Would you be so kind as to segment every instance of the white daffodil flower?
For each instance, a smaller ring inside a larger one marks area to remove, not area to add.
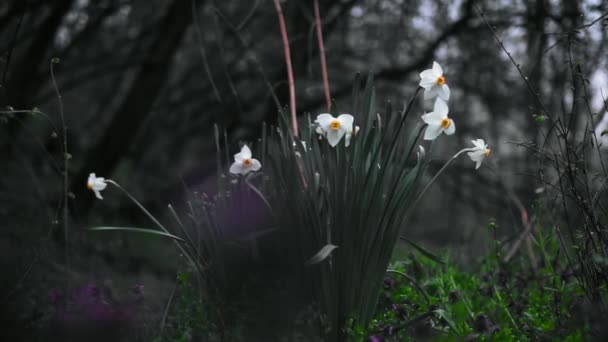
[[[360,129],[360,127],[359,126],[355,126],[353,132],[352,130],[347,132],[345,136],[345,145],[347,148],[350,144],[350,141],[352,137],[357,135]]]
[[[107,184],[105,178],[100,177],[96,177],[95,173],[90,173],[89,177],[87,181],[87,189],[92,190],[95,194],[95,195],[98,199],[103,200],[103,197],[102,197],[100,192],[104,190],[107,186]]]
[[[426,129],[424,136],[424,140],[434,140],[443,132],[447,135],[452,135],[455,131],[455,125],[453,121],[448,116],[448,112],[449,110],[447,105],[441,98],[437,98],[435,102],[433,112],[422,115],[422,119],[428,126]]]
[[[491,156],[491,150],[488,148],[483,139],[472,140],[474,147],[467,153],[473,162],[476,162],[476,170],[480,167],[482,163],[485,158]]]
[[[234,157],[235,162],[230,166],[229,172],[233,174],[238,174],[245,175],[250,172],[259,170],[261,167],[261,163],[257,159],[253,159],[251,151],[246,144],[244,145],[239,153],[235,154]]]
[[[443,70],[441,66],[437,62],[433,62],[433,66],[432,69],[428,69],[421,72],[420,75],[421,80],[420,81],[419,86],[425,89],[424,95],[424,99],[431,99],[437,96],[443,100],[448,101],[450,96],[450,90],[447,84],[447,80],[443,74]]]
[[[316,132],[319,132],[325,136],[332,147],[335,147],[344,136],[349,132],[353,132],[353,125],[354,117],[349,114],[341,114],[336,118],[331,115],[332,114],[325,113],[318,115],[315,121],[319,126]]]

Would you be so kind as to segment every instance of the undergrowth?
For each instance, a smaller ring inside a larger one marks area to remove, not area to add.
[[[384,287],[375,317],[368,329],[357,327],[350,330],[353,340],[361,340],[364,335],[371,341],[414,341],[421,340],[454,341],[468,340],[479,341],[567,341],[596,340],[606,333],[593,312],[599,313],[599,304],[587,302],[583,289],[576,279],[577,270],[570,268],[560,255],[559,241],[552,235],[548,237],[536,233],[534,252],[540,256],[539,266],[532,265],[527,255],[523,255],[505,264],[499,252],[484,258],[476,265],[458,266],[450,262],[448,253],[442,256],[445,262],[441,264],[421,254],[410,254],[407,258],[394,262],[384,281]],[[608,293],[605,287],[603,293]]]

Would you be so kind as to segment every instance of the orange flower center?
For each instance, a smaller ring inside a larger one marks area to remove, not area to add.
[[[92,190],[93,188],[93,184],[91,182],[87,182],[87,188],[88,190]]]
[[[252,162],[253,161],[249,158],[243,160],[243,164],[246,168],[247,167],[251,166]]]
[[[340,129],[341,128],[341,124],[339,120],[335,119],[333,120],[332,120],[329,126],[331,130],[336,131]]]
[[[441,120],[441,127],[444,129],[446,129],[450,127],[451,123],[451,119],[447,118],[445,118]]]
[[[485,151],[485,155],[486,157],[490,157],[491,153],[491,149],[486,149]]]
[[[436,81],[437,85],[441,86],[445,84],[446,84],[446,78],[443,76],[439,76]]]

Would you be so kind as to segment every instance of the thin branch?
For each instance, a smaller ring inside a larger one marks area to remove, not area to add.
[[[298,131],[298,127],[296,115],[296,108],[295,87],[292,64],[291,61],[289,43],[284,17],[279,0],[274,0],[274,4],[276,9],[279,21],[281,34],[284,47],[284,51],[287,70],[288,75],[288,79],[290,99],[290,106],[292,119],[293,133],[296,138],[299,134]]]
[[[203,38],[198,17],[198,10],[196,0],[192,0],[192,10],[194,25],[199,46],[199,48],[204,68],[216,98],[219,103],[223,103],[220,93],[216,85],[211,72],[207,57],[204,46]]]
[[[315,23],[317,33],[319,52],[320,57],[322,74],[325,97],[328,111],[332,110],[331,109],[331,104],[330,89],[329,85],[327,68],[325,52],[321,21],[318,0],[314,0]]]
[[[69,200],[69,161],[71,157],[68,152],[67,133],[67,127],[65,121],[64,108],[62,99],[56,80],[54,70],[54,65],[59,63],[59,59],[53,58],[51,61],[50,69],[52,81],[58,101],[60,118],[62,127],[63,151],[64,170],[63,171],[63,190],[64,194],[63,207],[63,224],[65,244],[65,258],[66,268],[69,270],[70,265],[69,260],[69,215],[68,198]]]

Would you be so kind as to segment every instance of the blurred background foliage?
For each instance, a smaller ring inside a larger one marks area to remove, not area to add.
[[[1,173],[0,182],[0,246],[3,273],[0,292],[15,308],[23,306],[28,284],[38,284],[40,300],[66,276],[77,281],[114,279],[112,286],[125,288],[139,282],[160,298],[148,305],[163,305],[173,286],[177,253],[159,238],[85,232],[84,228],[97,224],[150,226],[146,218],[126,199],[109,191],[100,203],[84,187],[89,172],[113,179],[129,189],[153,213],[165,214],[167,203],[182,206],[186,188],[213,192],[216,168],[213,124],[228,133],[220,148],[236,152],[239,141],[256,141],[260,136],[263,122],[276,125],[278,112],[269,88],[275,92],[283,105],[288,103],[287,77],[276,13],[271,1],[157,0],[7,0],[0,2],[0,107],[21,110],[38,108],[59,123],[59,109],[50,74],[51,58],[60,58],[54,74],[64,102],[70,156],[71,270],[56,261],[63,251],[60,212],[62,204],[62,144],[44,120],[28,114],[5,118],[0,126]],[[342,112],[348,112],[353,79],[358,72],[375,76],[379,103],[390,101],[399,109],[418,86],[418,74],[437,60],[443,65],[452,91],[450,114],[458,124],[458,133],[434,145],[430,173],[439,169],[443,161],[475,138],[483,138],[493,147],[493,161],[476,173],[468,159],[457,160],[420,205],[404,235],[428,245],[454,247],[453,259],[462,262],[487,252],[491,232],[483,228],[491,216],[499,223],[501,236],[512,237],[522,230],[521,208],[529,208],[543,189],[535,174],[538,164],[534,154],[507,141],[543,143],[543,117],[528,89],[469,0],[344,0],[320,2],[332,97]],[[587,81],[590,110],[600,119],[608,86],[607,21],[587,26],[608,11],[608,4],[601,0],[478,1],[489,21],[551,111],[560,113],[572,105],[570,58]],[[294,67],[298,114],[325,112],[312,1],[291,0],[283,2]],[[37,320],[37,302],[30,301],[31,309],[20,322]]]

